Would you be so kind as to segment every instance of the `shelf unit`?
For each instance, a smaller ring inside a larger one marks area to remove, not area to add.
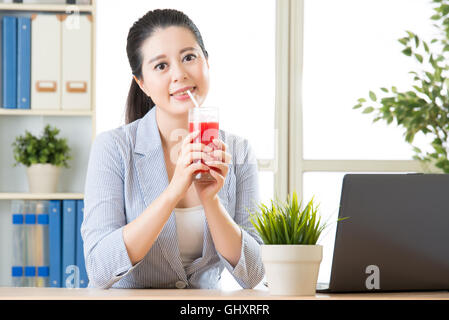
[[[36,110],[28,109],[30,110],[20,109],[0,109],[0,116],[9,116],[7,115],[14,116],[93,116],[94,112],[93,110]]]
[[[0,3],[0,11],[11,11],[40,12],[63,12],[72,11],[75,6],[80,13],[82,12],[91,13],[95,11],[95,0],[92,0],[92,5],[84,5],[62,4],[32,4],[22,3],[24,4],[16,3]]]
[[[37,4],[0,3],[0,16],[11,15],[26,15],[35,13],[76,14],[88,14],[92,16],[91,59],[91,110],[36,110],[6,109],[0,108],[0,286],[6,286],[10,285],[9,257],[11,253],[12,228],[10,211],[12,200],[45,200],[84,199],[84,184],[91,145],[96,135],[95,81],[96,77],[95,67],[96,63],[96,0],[91,0],[91,5]],[[47,123],[60,129],[59,137],[67,138],[68,144],[71,148],[71,155],[73,159],[69,161],[70,169],[62,168],[57,193],[29,193],[25,167],[21,165],[13,168],[14,162],[12,144],[16,136],[24,134],[26,130],[39,135]]]
[[[83,199],[84,195],[81,193],[0,193],[0,200],[51,200],[78,199]]]

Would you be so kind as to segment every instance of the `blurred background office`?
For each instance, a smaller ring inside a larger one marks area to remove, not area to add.
[[[404,130],[394,123],[388,124],[384,121],[373,122],[373,117],[353,109],[360,98],[369,98],[369,92],[394,86],[399,90],[409,90],[414,84],[410,71],[423,69],[420,62],[403,54],[404,46],[398,41],[411,31],[430,43],[437,31],[431,18],[434,14],[435,3],[430,0],[225,0],[199,0],[186,2],[181,0],[95,0],[94,4],[95,22],[93,42],[94,62],[93,136],[124,124],[126,98],[132,77],[126,54],[126,37],[133,22],[150,10],[158,8],[173,8],[185,12],[195,23],[202,34],[209,57],[211,84],[209,95],[205,104],[220,107],[220,128],[247,138],[254,147],[258,159],[261,197],[262,202],[267,203],[276,196],[283,199],[295,189],[305,201],[314,196],[320,204],[320,214],[330,221],[338,216],[342,177],[349,172],[413,172],[421,170],[420,164],[415,160],[413,148],[404,139]],[[335,228],[334,223],[322,237],[320,243],[324,245],[324,256],[320,269],[319,282],[327,282],[330,275]],[[413,145],[428,151],[430,140],[423,134],[417,133]],[[222,283],[224,289],[240,288],[225,270]]]
[[[132,22],[148,10],[158,8],[175,8],[186,12],[198,26],[210,56],[211,91],[206,103],[220,107],[220,127],[248,138],[255,148],[260,166],[261,198],[267,203],[276,195],[283,197],[294,189],[302,194],[303,199],[309,199],[314,195],[321,205],[321,215],[334,220],[338,214],[342,177],[347,172],[400,172],[417,170],[418,166],[412,158],[414,153],[410,145],[404,141],[403,129],[380,121],[373,123],[373,119],[352,108],[360,97],[367,97],[370,90],[394,86],[401,90],[406,90],[413,85],[413,78],[408,71],[420,69],[419,62],[402,54],[403,47],[398,41],[409,29],[430,42],[436,32],[432,19],[434,3],[427,0],[339,0],[309,0],[277,1],[273,0],[217,1],[157,1],[131,0],[126,2],[98,0],[97,63],[97,132],[104,131],[122,124],[124,120],[124,104],[130,79],[130,72],[124,47],[128,30]],[[329,278],[335,228],[335,224],[324,234],[321,242],[326,246],[320,270],[319,282],[325,282]],[[425,149],[429,141],[425,136],[417,134],[415,144]]]

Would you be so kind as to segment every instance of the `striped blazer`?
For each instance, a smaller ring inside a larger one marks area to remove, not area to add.
[[[220,130],[218,137],[228,145],[227,151],[232,157],[225,183],[218,195],[223,206],[242,230],[242,242],[240,259],[234,268],[215,248],[206,219],[204,225],[203,255],[185,269],[182,264],[178,245],[175,216],[173,211],[157,239],[144,258],[136,264],[132,265],[127,252],[122,235],[123,227],[144,211],[166,188],[169,184],[158,126],[156,120],[157,107],[153,107],[144,117],[129,124],[100,134],[96,138],[91,149],[85,186],[85,204],[84,217],[81,229],[86,267],[89,280],[89,287],[111,288],[217,288],[221,273],[225,267],[243,288],[254,288],[264,277],[264,269],[260,254],[260,245],[262,241],[249,221],[247,209],[254,210],[259,199],[258,171],[255,155],[247,140]]]

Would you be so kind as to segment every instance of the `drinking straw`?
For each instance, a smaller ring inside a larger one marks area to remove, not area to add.
[[[193,102],[196,107],[199,107],[199,105],[189,90],[187,90],[187,92],[190,98]]]

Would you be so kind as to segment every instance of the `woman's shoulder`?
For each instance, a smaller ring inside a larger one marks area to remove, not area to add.
[[[138,127],[139,119],[129,124],[123,125],[116,128],[107,130],[100,133],[96,136],[94,143],[97,145],[102,145],[112,147],[123,151],[132,149],[135,143],[136,132]]]
[[[115,170],[124,180],[126,169],[130,164],[132,162],[133,146],[134,141],[132,131],[135,124],[131,125],[125,125],[112,129],[101,132],[94,139],[90,152],[89,166],[95,166],[98,168],[103,168],[107,167],[112,170]]]

